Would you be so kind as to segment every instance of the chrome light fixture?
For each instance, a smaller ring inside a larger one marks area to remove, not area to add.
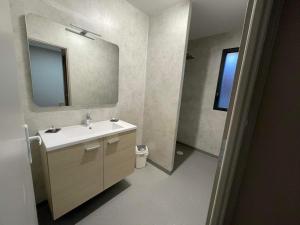
[[[95,40],[95,39],[89,36],[87,36],[88,34],[92,34],[92,35],[99,37],[99,38],[102,37],[102,36],[96,33],[89,31],[78,26],[75,26],[75,25],[71,24],[70,25],[72,28],[68,28],[69,27],[65,28],[65,30],[76,34],[88,38],[88,39]],[[74,29],[71,29],[74,28]]]

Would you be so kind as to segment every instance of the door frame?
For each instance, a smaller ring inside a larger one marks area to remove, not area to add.
[[[251,139],[261,100],[264,85],[268,68],[268,64],[274,43],[279,22],[280,14],[284,0],[277,1],[273,0],[268,1],[262,0],[249,0],[245,18],[240,50],[240,56],[237,67],[236,79],[234,85],[229,109],[227,115],[218,164],[217,170],[214,182],[206,224],[207,225],[220,225],[224,223],[225,216],[230,215],[234,207],[236,199],[245,162],[249,148],[241,146],[249,146]]]

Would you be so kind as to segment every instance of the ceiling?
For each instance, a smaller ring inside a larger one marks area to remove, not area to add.
[[[126,0],[130,3],[137,8],[141,10],[150,15],[152,15],[175,4],[181,1],[179,0]]]
[[[191,22],[190,39],[196,39],[202,37],[230,31],[242,28],[243,20],[248,0],[192,0],[192,15]],[[148,14],[152,15],[162,10],[167,8],[180,1],[181,0],[126,0],[136,7]]]

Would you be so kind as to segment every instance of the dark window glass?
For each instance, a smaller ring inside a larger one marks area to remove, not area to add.
[[[238,57],[238,48],[233,48],[229,49],[224,49],[222,55],[221,65],[220,70],[217,87],[214,105],[214,109],[217,110],[227,111],[227,110],[229,106],[232,89],[235,75]]]

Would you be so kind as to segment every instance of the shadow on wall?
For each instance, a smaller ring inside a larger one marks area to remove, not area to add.
[[[201,50],[201,54],[197,54],[193,49],[188,49],[189,53],[195,58],[186,60],[186,65],[184,78],[181,103],[178,130],[178,141],[191,146],[194,147],[197,145],[197,136],[199,132],[199,126],[204,95],[204,86],[206,82],[208,73],[208,65],[209,61],[207,55],[209,55],[209,49],[205,49]],[[190,132],[184,132],[187,128]]]

